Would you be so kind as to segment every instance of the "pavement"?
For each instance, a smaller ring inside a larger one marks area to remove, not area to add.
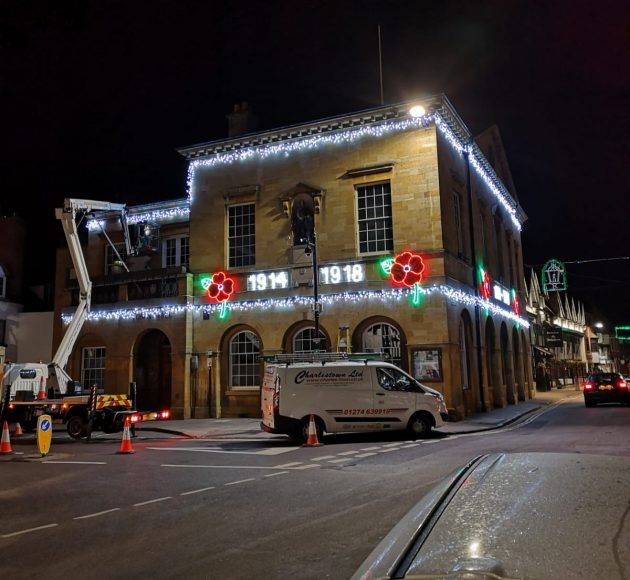
[[[501,428],[514,422],[542,408],[559,403],[563,400],[582,396],[580,388],[572,384],[559,389],[555,388],[549,391],[536,391],[531,399],[501,408],[469,416],[462,420],[445,423],[443,427],[437,428],[438,432],[452,435],[484,431]],[[148,422],[136,427],[138,434],[145,431],[169,433],[195,439],[236,436],[250,436],[254,435],[275,437],[260,430],[260,418],[232,418],[228,419],[200,419],[172,420],[156,422]]]

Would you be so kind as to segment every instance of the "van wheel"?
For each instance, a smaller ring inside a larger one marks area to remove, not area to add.
[[[432,425],[432,420],[425,414],[419,413],[412,416],[408,424],[407,429],[410,434],[413,438],[426,437],[430,433]]]
[[[80,415],[74,415],[67,421],[66,429],[70,437],[74,439],[79,439],[86,435],[86,424],[83,419]]]
[[[306,443],[308,439],[308,435],[310,419],[310,415],[302,421],[296,438],[302,442],[302,443]],[[316,432],[319,443],[323,436],[324,431],[322,422],[316,416],[315,421]]]

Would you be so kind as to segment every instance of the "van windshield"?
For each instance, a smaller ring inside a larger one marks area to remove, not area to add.
[[[422,390],[419,384],[413,379],[399,370],[387,367],[377,367],[376,369],[378,384],[384,389],[390,391],[401,391],[414,392]]]

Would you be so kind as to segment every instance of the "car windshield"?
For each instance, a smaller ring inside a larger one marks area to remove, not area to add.
[[[613,382],[619,378],[619,377],[620,376],[615,373],[598,373],[600,374],[595,374],[591,376],[591,380],[593,381],[606,382]]]

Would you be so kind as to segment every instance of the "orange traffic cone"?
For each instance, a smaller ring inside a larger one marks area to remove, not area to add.
[[[15,436],[21,436],[23,435],[23,431],[21,427],[19,422],[17,422],[15,426],[14,435]]]
[[[45,400],[46,398],[46,393],[44,379],[43,375],[40,379],[39,391],[37,397],[38,400]]]
[[[322,446],[323,444],[318,441],[317,432],[314,416],[312,413],[310,416],[308,431],[308,435],[307,440],[304,446],[313,447]]]
[[[2,434],[0,442],[0,454],[9,454],[13,453],[10,442],[8,422],[4,421],[2,430]]]
[[[131,454],[135,452],[132,447],[131,443],[130,432],[130,419],[128,416],[125,420],[123,432],[123,437],[121,442],[121,446],[118,452],[120,454]]]

